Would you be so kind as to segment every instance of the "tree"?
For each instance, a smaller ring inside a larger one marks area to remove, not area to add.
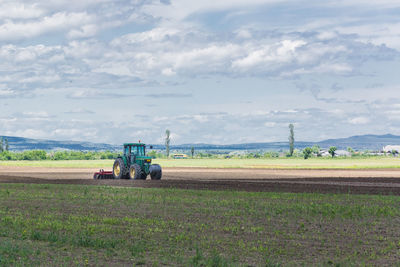
[[[303,149],[303,153],[304,159],[308,159],[311,155],[313,151],[310,147],[307,147]]]
[[[8,151],[9,151],[9,145],[7,137],[5,140],[5,150]]]
[[[320,146],[318,145],[313,145],[312,149],[311,147],[313,153],[317,155],[317,157],[320,157],[321,155],[320,150]]]
[[[3,140],[3,136],[0,140],[0,152],[3,152],[4,151],[4,147],[3,143],[4,141]]]
[[[191,147],[191,156],[193,159],[194,155],[194,147]]]
[[[352,154],[354,154],[354,150],[350,147],[347,147],[347,151]]]
[[[167,129],[165,133],[166,134],[165,143],[166,149],[166,153],[167,157],[169,157],[170,149],[170,130]]]
[[[329,152],[330,155],[331,153],[332,159],[335,155],[335,151],[338,149],[334,146],[332,146],[330,147],[328,152]]]
[[[148,154],[148,156],[152,157],[154,160],[157,156],[157,153],[154,149],[152,152],[151,150]]]
[[[289,155],[292,156],[293,156],[294,148],[294,126],[293,124],[289,124],[290,133],[289,140]]]

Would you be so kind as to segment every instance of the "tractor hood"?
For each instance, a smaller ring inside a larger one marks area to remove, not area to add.
[[[151,157],[147,156],[136,156],[136,160],[142,160],[146,163],[151,163],[152,159]]]

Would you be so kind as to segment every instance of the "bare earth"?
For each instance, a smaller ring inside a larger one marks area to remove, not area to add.
[[[250,169],[217,169],[195,168],[164,168],[162,181],[140,180],[93,180],[93,174],[97,169],[46,168],[38,167],[20,167],[0,166],[0,183],[19,183],[62,184],[100,185],[117,186],[174,188],[193,189],[230,190],[259,191],[296,192],[341,193],[372,194],[387,194],[400,195],[400,169],[352,170],[314,170]]]

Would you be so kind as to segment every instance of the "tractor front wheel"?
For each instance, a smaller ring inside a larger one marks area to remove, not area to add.
[[[122,159],[121,158],[117,158],[114,163],[113,168],[113,175],[114,179],[120,179],[124,178],[126,172],[125,169],[125,165]]]
[[[151,180],[160,180],[162,176],[162,170],[160,165],[156,164],[152,164],[149,169]]]
[[[129,178],[131,179],[135,179],[135,180],[143,178],[142,177],[142,172],[141,168],[138,164],[135,164],[131,165],[129,172]]]

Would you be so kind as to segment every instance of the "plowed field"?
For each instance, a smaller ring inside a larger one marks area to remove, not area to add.
[[[229,190],[258,191],[297,192],[340,193],[373,194],[387,194],[400,195],[400,169],[353,170],[301,170],[247,169],[218,169],[196,168],[164,168],[162,181],[140,180],[93,180],[93,173],[96,169],[47,168],[37,167],[18,167],[0,166],[0,183],[28,183],[51,184],[70,184],[147,187],[194,189]]]

